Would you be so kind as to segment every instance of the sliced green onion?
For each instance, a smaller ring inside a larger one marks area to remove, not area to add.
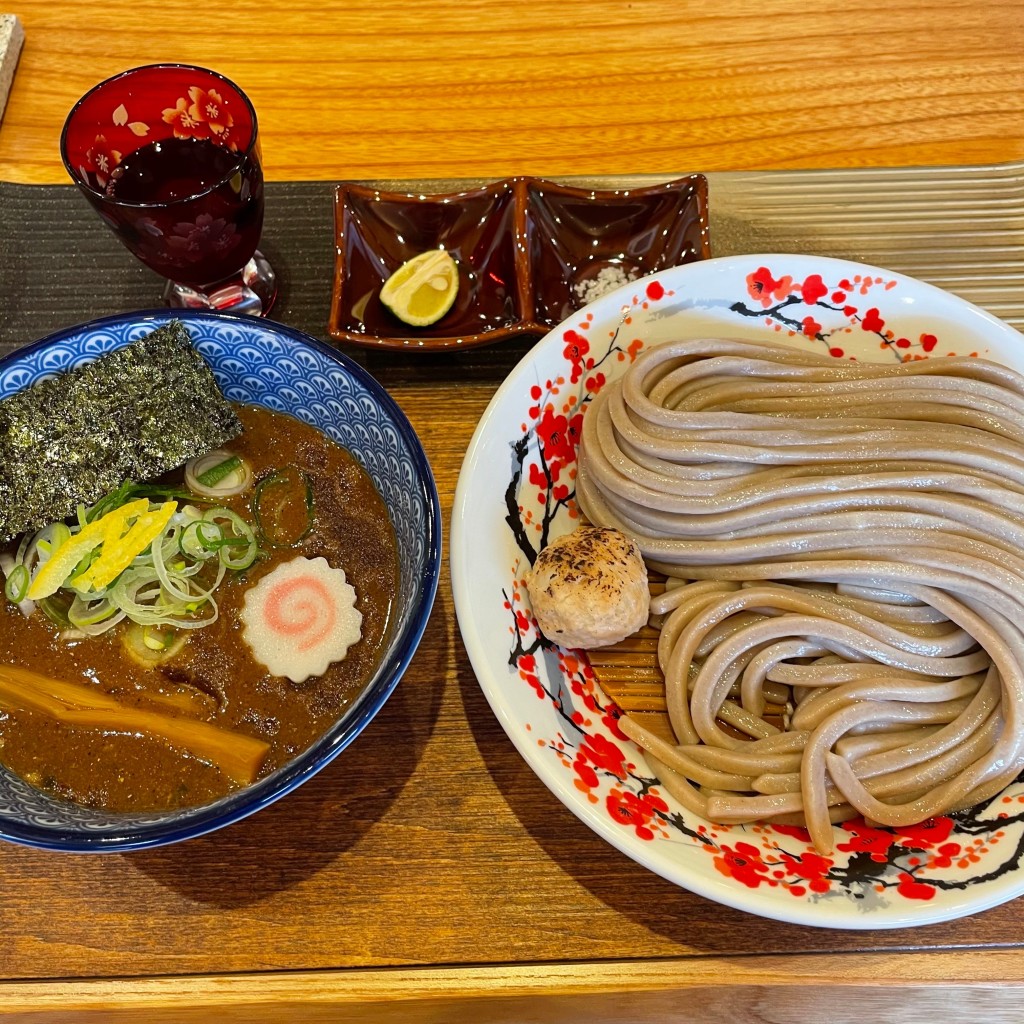
[[[200,628],[217,620],[220,611],[210,595],[223,576],[224,568],[219,566],[218,578],[210,592],[202,591],[195,593],[186,592],[183,588],[192,586],[188,579],[169,575],[163,570],[168,586],[163,585],[155,566],[136,571],[127,570],[119,579],[110,597],[133,622],[141,626],[171,626],[182,629]],[[202,619],[195,617],[194,612],[205,607],[210,610]]]
[[[232,556],[227,549],[222,549],[220,553],[221,562],[225,567],[234,571],[240,572],[252,566],[259,555],[259,549],[257,544],[254,543],[246,546],[245,550],[238,556]]]
[[[178,573],[169,568],[163,556],[163,545],[154,549],[153,568],[170,603],[177,604],[184,612],[184,606],[193,601],[210,599],[212,594],[223,578],[225,567],[219,563],[216,579],[208,588],[201,587],[198,583],[193,583],[192,574]],[[174,527],[170,532],[170,536],[174,536],[178,528]]]
[[[25,565],[30,571],[35,562],[43,563],[48,560],[52,553],[72,536],[72,531],[62,522],[56,522],[46,526],[34,534],[26,534],[19,546],[15,561]]]
[[[30,582],[30,575],[24,564],[18,564],[11,571],[6,580],[4,591],[7,600],[15,604],[20,604],[26,597]]]
[[[177,635],[173,629],[161,629],[151,626],[145,626],[142,631],[142,638],[146,647],[151,650],[161,652],[165,651],[173,645]]]
[[[114,602],[107,597],[97,600],[87,600],[76,594],[66,616],[71,626],[90,635],[97,635],[110,629],[125,617],[124,611],[118,608]]]
[[[38,606],[51,621],[58,626],[65,629],[71,626],[68,616],[71,601],[66,592],[59,591],[55,595],[41,599],[37,602]]]
[[[72,537],[71,531],[64,522],[57,522],[39,531],[34,540],[34,544],[37,550],[48,558],[55,550]]]
[[[172,628],[156,626],[132,624],[122,635],[122,642],[126,651],[131,658],[144,668],[152,668],[164,663],[180,651],[186,640],[187,634],[178,632]]]
[[[313,527],[315,507],[312,482],[308,474],[295,466],[287,466],[263,478],[257,485],[251,504],[259,538],[262,542],[274,547],[293,547],[310,534]],[[284,520],[287,512],[297,501],[303,509],[304,515],[298,525],[289,526]]]
[[[117,488],[100,499],[89,508],[84,508],[80,504],[78,514],[79,521],[84,525],[100,518],[108,512],[126,503],[129,499],[129,493],[135,485],[130,481],[126,480]]]
[[[178,539],[178,547],[182,555],[194,558],[205,559],[215,556],[223,540],[223,532],[218,524],[202,519],[195,519],[183,528]]]
[[[195,504],[181,504],[168,521],[163,531],[105,588],[78,592],[68,582],[50,597],[37,602],[42,611],[63,630],[74,629],[78,634],[99,635],[126,618],[131,620],[135,640],[125,643],[136,655],[158,643],[180,647],[188,631],[214,623],[220,615],[214,594],[229,570],[238,571],[251,566],[260,552],[253,526],[229,508],[217,506],[203,513]],[[128,502],[142,498],[152,507],[153,498],[183,493],[172,488],[135,484],[127,481],[91,507],[80,506],[77,524],[53,523],[20,540],[16,557],[9,557],[4,590],[17,604],[28,595],[35,566],[44,564],[59,547],[87,525]],[[102,550],[96,546],[71,572],[72,577],[87,571]]]
[[[160,501],[175,499],[185,501],[193,501],[200,500],[190,491],[177,487],[145,483],[139,484],[126,480],[120,487],[106,495],[88,509],[79,508],[80,525],[84,525],[129,502],[141,498],[147,498]]]
[[[221,564],[228,569],[240,571],[250,567],[255,561],[259,553],[259,545],[254,532],[247,522],[231,509],[220,507],[204,511],[203,519],[209,522],[218,524],[222,532],[222,538],[218,548]],[[229,526],[234,535],[229,535],[223,523]]]
[[[253,476],[252,468],[244,458],[223,449],[219,449],[186,462],[184,477],[186,486],[194,492],[210,498],[221,499],[247,491],[251,487]]]
[[[68,580],[72,580],[81,574],[86,572],[101,556],[101,548],[97,546],[83,556],[69,575]]]
[[[208,487],[212,487],[217,484],[232,472],[242,465],[242,459],[236,455],[232,455],[197,475],[198,482]]]

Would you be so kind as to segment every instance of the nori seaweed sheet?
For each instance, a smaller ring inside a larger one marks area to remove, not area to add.
[[[239,435],[243,425],[223,395],[209,366],[193,346],[188,332],[181,322],[173,321],[134,342],[0,401],[0,542],[23,532],[72,515],[79,503],[91,504],[126,480],[145,481],[176,468]]]

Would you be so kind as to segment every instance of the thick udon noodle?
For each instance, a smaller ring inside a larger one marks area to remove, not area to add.
[[[649,565],[668,576],[666,591],[651,603],[661,627],[658,650],[675,744],[668,743],[635,719],[623,718],[621,729],[645,749],[666,788],[687,808],[719,823],[805,823],[818,850],[833,848],[832,824],[860,814],[879,824],[900,826],[980,803],[1002,791],[1024,767],[1024,378],[1006,368],[975,358],[948,358],[887,365],[844,361],[781,347],[717,340],[668,343],[644,352],[621,378],[596,396],[584,422],[576,492],[582,511],[596,525],[616,527],[637,540]],[[784,707],[782,728],[763,717],[768,704]]]

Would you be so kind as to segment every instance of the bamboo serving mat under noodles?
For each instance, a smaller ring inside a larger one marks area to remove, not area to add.
[[[657,651],[660,631],[652,626],[646,625],[619,643],[587,652],[589,661],[601,688],[622,710],[670,743],[677,743],[667,715],[664,677],[658,662]],[[782,730],[784,706],[768,703],[763,718]],[[650,590],[653,597],[665,592],[664,578],[650,572]],[[718,719],[719,727],[738,738],[749,739],[746,735],[737,731],[728,723]]]
[[[657,628],[646,625],[637,632],[619,643],[587,652],[589,661],[602,688],[625,712],[665,713],[666,709],[664,677],[657,660],[657,649],[660,632]],[[649,586],[652,598],[665,592],[665,578],[648,570]]]

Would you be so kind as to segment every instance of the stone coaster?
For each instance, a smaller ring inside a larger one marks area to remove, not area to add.
[[[24,40],[24,32],[17,16],[9,14],[0,14],[0,119],[2,119],[7,99],[13,80],[17,63]]]

